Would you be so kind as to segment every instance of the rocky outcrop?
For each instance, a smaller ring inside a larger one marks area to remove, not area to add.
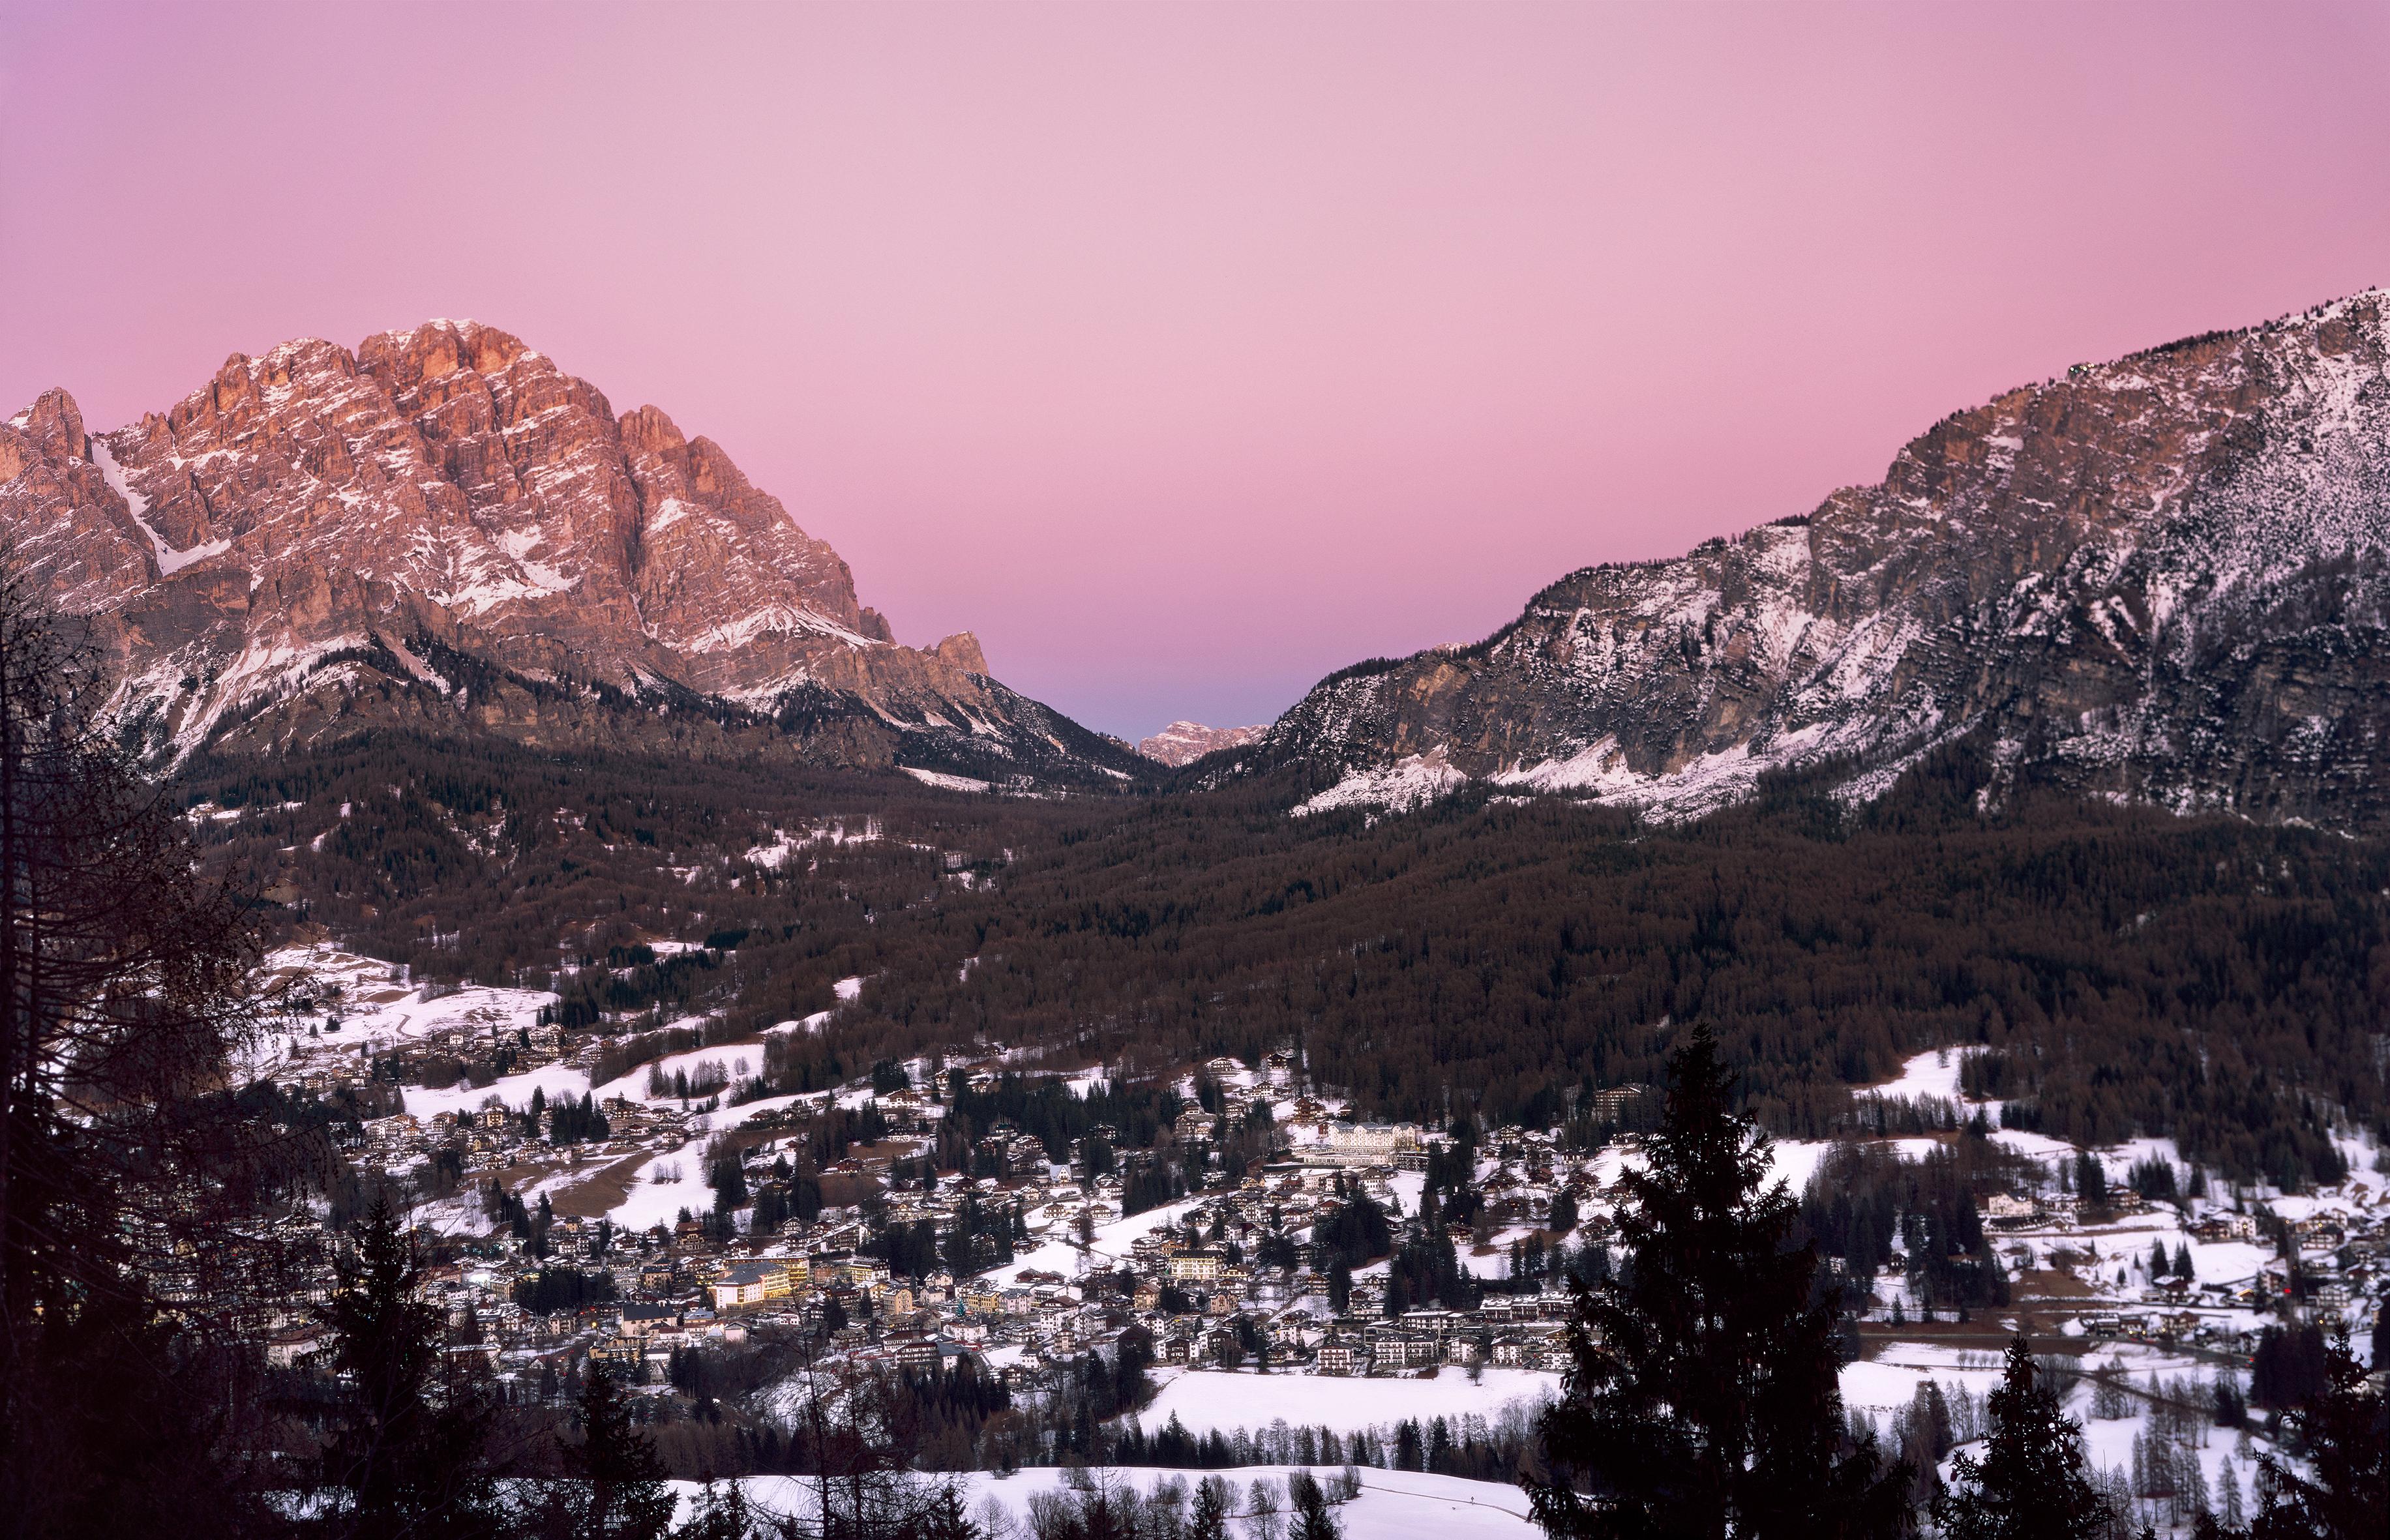
[[[1482,643],[1364,663],[1326,679],[1233,764],[1235,773],[1300,765],[1317,792],[1304,806],[1402,805],[1473,782],[1585,797],[1688,817],[1749,794],[1769,770],[1813,767],[1852,799],[1875,796],[1924,751],[1966,737],[1985,746],[2003,785],[2023,776],[2092,796],[2353,828],[2383,827],[2390,800],[2390,298],[2377,290],[2265,326],[2188,340],[2011,392],[1946,418],[1901,450],[1881,484],[1838,491],[1810,514],[1711,542],[1675,560],[1586,568],[1536,594],[1519,619]]]
[[[1175,721],[1153,736],[1144,738],[1137,746],[1138,754],[1171,767],[1184,766],[1203,756],[1223,750],[1242,747],[1259,739],[1268,730],[1266,725],[1218,729],[1187,720]]]
[[[964,633],[925,651],[896,646],[884,618],[858,605],[849,568],[705,437],[690,438],[653,405],[617,416],[599,391],[505,332],[469,322],[439,322],[368,339],[354,351],[311,339],[227,361],[209,384],[163,414],[89,436],[71,398],[55,390],[0,427],[0,532],[67,609],[91,617],[122,679],[122,711],[168,759],[207,743],[274,742],[400,717],[452,718],[519,737],[573,738],[659,712],[710,721],[719,730],[767,724],[835,763],[966,764],[982,776],[1062,773],[1117,780],[1137,764],[1114,746],[990,681],[977,640]]]

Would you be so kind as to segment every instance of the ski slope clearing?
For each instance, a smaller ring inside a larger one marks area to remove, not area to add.
[[[1915,1055],[1904,1062],[1902,1075],[1881,1084],[1855,1088],[1855,1094],[1875,1096],[1894,1100],[1932,1101],[1960,1100],[1960,1053],[1947,1049]]]
[[[1998,1367],[1960,1367],[1956,1365],[1894,1362],[1889,1352],[1883,1359],[1856,1361],[1844,1367],[1839,1377],[1841,1390],[1846,1407],[1883,1415],[1897,1415],[1910,1405],[1918,1391],[1929,1381],[1939,1382],[1946,1390],[1961,1384],[1977,1396],[1985,1395],[2000,1382]]]
[[[1774,1175],[1785,1183],[1790,1193],[1798,1199],[1834,1144],[1831,1140],[1771,1139],[1769,1149]],[[1895,1151],[1905,1159],[1919,1160],[1936,1148],[1939,1142],[1930,1137],[1909,1136],[1867,1142]]]
[[[704,1148],[712,1135],[700,1128],[697,1136],[640,1164],[622,1200],[605,1215],[621,1229],[633,1232],[676,1222],[684,1210],[697,1213],[712,1209],[713,1194],[704,1180]]]
[[[1171,1380],[1139,1418],[1148,1432],[1162,1429],[1174,1415],[1190,1433],[1261,1428],[1281,1419],[1292,1426],[1326,1426],[1341,1434],[1383,1428],[1409,1418],[1458,1418],[1468,1414],[1492,1418],[1514,1407],[1528,1416],[1559,1392],[1561,1376],[1536,1371],[1488,1367],[1474,1385],[1461,1369],[1447,1367],[1432,1380],[1358,1378],[1288,1374],[1258,1375],[1206,1370],[1190,1370]]]

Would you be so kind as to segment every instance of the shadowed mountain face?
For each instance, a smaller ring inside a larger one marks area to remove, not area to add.
[[[881,617],[857,603],[849,569],[705,438],[690,439],[652,405],[616,417],[602,393],[503,331],[444,320],[369,339],[354,352],[311,339],[228,361],[209,384],[171,409],[106,434],[87,434],[71,397],[55,390],[0,427],[0,531],[69,610],[92,617],[122,680],[121,706],[156,756],[176,759],[198,746],[294,746],[382,722],[494,732],[532,742],[752,734],[823,763],[1113,781],[1138,773],[1136,755],[996,684],[969,633],[922,650],[895,645]]]
[[[1677,560],[1580,570],[1536,595],[1520,619],[1482,644],[1362,664],[1324,680],[1225,774],[1302,765],[1317,792],[1304,806],[1407,805],[1472,781],[1588,797],[1683,818],[1742,798],[1768,770],[1819,766],[1853,799],[1874,797],[1925,750],[1972,735],[1988,749],[2005,787],[2023,776],[2088,795],[2351,828],[2382,827],[2390,747],[2390,459],[2389,297],[2377,290],[2249,330],[2188,340],[2009,393],[1943,420],[1903,449],[1880,485],[1838,491],[1810,515],[1706,543]]]

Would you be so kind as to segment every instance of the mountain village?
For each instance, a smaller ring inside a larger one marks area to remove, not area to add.
[[[1190,1069],[1177,1087],[1186,1108],[1142,1150],[1103,1124],[1060,1149],[999,1118],[946,1170],[935,1159],[951,1103],[1024,1079],[1061,1080],[1075,1096],[1105,1088],[1103,1067],[1047,1071],[993,1043],[892,1067],[835,1092],[756,1096],[761,1044],[725,1044],[666,1056],[592,1085],[607,1039],[559,1033],[539,991],[413,986],[403,970],[323,946],[277,955],[323,1016],[291,1035],[265,1074],[294,1103],[341,1097],[386,1110],[355,1123],[345,1160],[408,1191],[453,1354],[475,1358],[520,1400],[549,1400],[595,1362],[666,1402],[685,1392],[684,1354],[805,1343],[804,1372],[854,1375],[971,1364],[1020,1398],[1052,1391],[1091,1353],[1177,1371],[1368,1379],[1484,1376],[1548,1395],[1566,1367],[1571,1276],[1617,1231],[1654,1097],[1641,1085],[1601,1091],[1562,1128],[1471,1130],[1353,1122],[1343,1102],[1309,1083],[1293,1045],[1252,1064],[1220,1057]],[[2153,1201],[2130,1184],[2152,1167],[2139,1146],[2096,1156],[2115,1180],[2094,1204],[2068,1187],[2081,1152],[2029,1133],[1990,1129],[2027,1176],[1978,1200],[1975,1223],[2024,1316],[2075,1341],[2086,1357],[2138,1351],[2230,1373],[2246,1367],[2258,1327],[2285,1315],[2362,1327],[2390,1263],[2383,1172],[2301,1196],[2246,1191]],[[1921,1291],[1921,1258],[1906,1253],[1865,1285],[1852,1373],[1923,1345],[1929,1368],[1999,1332]],[[299,1209],[280,1224],[316,1241],[317,1268],[289,1297],[255,1311],[272,1365],[304,1367],[328,1345],[314,1310],[332,1283],[322,1213]],[[1880,1098],[1895,1110],[1939,1110],[1948,1132],[1868,1141],[1910,1161],[1970,1136],[1953,1056],[1924,1054]],[[1468,1297],[1418,1301],[1385,1255],[1423,1240],[1449,1244]],[[768,1203],[810,1160],[810,1130],[842,1112],[867,1137],[806,1174],[820,1201]],[[1330,1229],[1349,1207],[1383,1216],[1356,1266],[1330,1255]],[[428,1067],[489,1060],[495,1044],[508,1074],[450,1088],[417,1085]],[[1780,1140],[1774,1157],[1795,1197],[1833,1146]],[[1434,1213],[1430,1172],[1471,1198],[1463,1220]],[[1184,1189],[1137,1178],[1165,1161]]]

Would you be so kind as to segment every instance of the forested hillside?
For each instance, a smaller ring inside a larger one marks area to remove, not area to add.
[[[194,818],[226,865],[281,904],[284,924],[320,927],[430,976],[554,984],[569,1026],[651,1027],[701,1013],[714,1040],[836,1007],[822,1033],[784,1037],[771,1062],[785,1083],[818,1084],[892,1056],[983,1038],[1055,1046],[1055,1065],[1103,1059],[1129,1074],[1300,1042],[1313,1073],[1388,1114],[1559,1118],[1570,1089],[1655,1081],[1677,1026],[1708,1020],[1742,1072],[1748,1104],[1779,1133],[1819,1135],[1853,1112],[1846,1087],[1883,1078],[1921,1047],[1977,1046],[1971,1081],[2011,1102],[2008,1121],[2083,1141],[2166,1133],[2219,1171],[2295,1184],[2337,1172],[2325,1127],[2333,1107],[2378,1127],[2384,1112],[2378,1022],[2390,995],[2390,852],[2372,841],[2037,797],[1978,812],[1986,766],[1972,747],[1943,753],[1875,804],[1853,809],[1823,793],[1831,769],[1690,826],[1649,827],[1614,809],[1468,793],[1404,817],[1284,817],[1285,792],[1266,783],[1218,794],[1043,801],[944,794],[896,776],[797,780],[776,767],[541,756],[497,743],[437,744],[391,738],[312,759],[199,763],[184,773]],[[842,1004],[833,982],[860,975],[861,998]]]

